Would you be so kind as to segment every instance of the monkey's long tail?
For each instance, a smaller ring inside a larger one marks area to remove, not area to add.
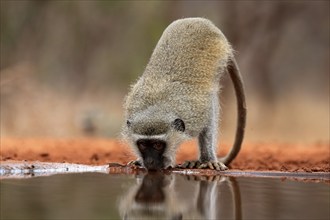
[[[237,125],[235,139],[233,146],[230,151],[225,157],[221,158],[220,157],[220,161],[226,165],[230,164],[233,159],[237,156],[241,148],[242,141],[243,141],[246,123],[246,117],[247,111],[245,98],[244,87],[241,74],[236,61],[234,57],[233,56],[229,62],[228,69],[227,69],[234,86],[237,102]]]

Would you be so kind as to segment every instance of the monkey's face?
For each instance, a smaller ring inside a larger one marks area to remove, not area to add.
[[[178,146],[185,136],[185,123],[179,118],[174,117],[170,118],[170,116],[158,118],[152,114],[144,112],[140,114],[135,115],[128,120],[127,120],[124,133],[126,138],[134,147],[134,149],[139,157],[139,159],[144,167],[149,170],[155,170],[166,169],[174,166],[175,160],[175,153]]]
[[[166,149],[167,145],[165,141],[161,140],[153,139],[141,139],[137,140],[136,145],[138,149],[143,160],[143,163],[145,167],[149,170],[157,170],[165,168],[167,158],[164,157],[164,153]]]

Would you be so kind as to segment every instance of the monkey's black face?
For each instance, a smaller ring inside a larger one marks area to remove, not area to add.
[[[144,166],[149,170],[156,170],[163,169],[164,167],[164,159],[165,159],[163,155],[165,151],[166,147],[166,142],[160,140],[152,139],[139,139],[136,143],[137,146],[141,154],[143,161]]]

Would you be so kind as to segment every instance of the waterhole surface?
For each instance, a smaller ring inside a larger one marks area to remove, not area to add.
[[[1,192],[1,219],[49,219],[53,220],[62,219],[168,219],[174,220],[179,219],[329,219],[330,211],[330,188],[328,183],[302,182],[269,178],[233,177],[197,177],[174,174],[113,175],[98,173],[85,173],[81,174],[59,174],[51,176],[37,177],[25,179],[4,179],[0,180]]]

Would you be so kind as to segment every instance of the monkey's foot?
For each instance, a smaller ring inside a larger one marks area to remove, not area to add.
[[[217,161],[201,162],[197,160],[198,161],[187,161],[182,164],[177,166],[179,168],[186,168],[193,169],[191,168],[202,169],[211,169],[216,170],[223,171],[228,169],[228,167],[222,163]]]
[[[139,167],[142,167],[142,164],[140,160],[134,160],[129,162],[128,161],[127,166]]]

